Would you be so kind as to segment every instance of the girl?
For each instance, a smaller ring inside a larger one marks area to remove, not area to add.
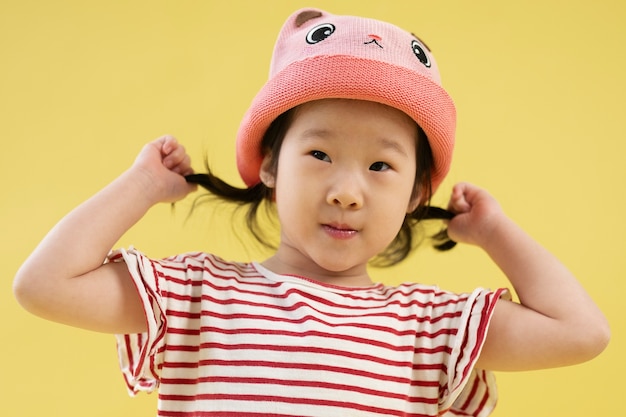
[[[480,246],[507,275],[521,302],[512,302],[506,290],[477,289],[467,294],[455,294],[417,283],[391,287],[371,282],[366,266],[373,259],[389,265],[403,260],[413,245],[413,225],[436,212],[427,205],[448,171],[454,142],[455,108],[440,84],[436,62],[425,44],[407,32],[383,22],[308,9],[295,12],[282,27],[274,52],[269,81],[260,91],[243,120],[237,139],[238,168],[247,188],[230,187],[212,174],[194,174],[189,156],[175,138],[166,135],[146,145],[127,171],[60,221],[25,262],[14,281],[15,294],[24,308],[41,317],[79,327],[117,334],[122,371],[131,393],[159,389],[159,416],[184,416],[457,415],[488,416],[497,401],[492,370],[526,370],[575,364],[593,358],[606,347],[609,332],[605,318],[567,269],[516,225],[485,190],[465,183],[453,187],[447,233],[451,240]],[[224,199],[250,205],[248,220],[256,236],[263,238],[254,220],[257,210],[265,204],[275,207],[281,228],[279,245],[273,255],[263,262],[236,263],[205,253],[191,253],[154,261],[137,250],[108,251],[157,202],[176,202],[195,190],[198,183]]]

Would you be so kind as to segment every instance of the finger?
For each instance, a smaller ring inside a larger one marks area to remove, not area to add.
[[[463,199],[452,199],[450,202],[449,206],[449,210],[455,214],[459,214],[467,212],[470,210],[470,206],[468,202]]]
[[[185,156],[182,161],[171,168],[172,171],[184,176],[189,175],[194,173],[194,171],[191,166],[191,159],[186,153]]]
[[[170,135],[164,135],[157,140],[160,145],[161,149],[162,155],[166,156],[171,154],[176,151],[176,149],[180,146],[177,140],[174,136]]]
[[[182,164],[185,160],[189,158],[184,147],[180,144],[176,144],[176,146],[172,149],[170,153],[165,156],[163,160],[164,165],[172,170],[176,166]]]
[[[471,207],[469,203],[466,198],[466,184],[462,183],[454,185],[452,192],[449,203],[449,210],[455,213],[461,213],[469,211]]]

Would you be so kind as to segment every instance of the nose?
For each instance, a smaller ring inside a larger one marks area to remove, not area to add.
[[[362,179],[357,175],[343,171],[334,177],[327,195],[327,203],[345,209],[359,209],[363,206],[364,198],[363,189],[364,191],[364,185]]]

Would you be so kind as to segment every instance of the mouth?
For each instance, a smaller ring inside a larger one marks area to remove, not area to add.
[[[331,223],[332,224],[323,224],[322,227],[325,232],[330,236],[335,239],[344,240],[349,239],[357,235],[358,230],[352,228],[348,225]]]

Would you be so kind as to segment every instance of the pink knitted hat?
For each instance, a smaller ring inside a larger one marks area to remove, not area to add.
[[[262,138],[272,121],[284,112],[302,103],[325,98],[357,99],[378,102],[399,109],[414,119],[427,135],[434,157],[434,166],[431,174],[433,192],[437,189],[450,167],[455,137],[456,113],[453,101],[442,87],[436,62],[427,47],[415,36],[391,24],[371,19],[349,16],[339,16],[315,9],[303,9],[292,14],[282,28],[274,48],[269,79],[253,100],[241,123],[237,137],[237,163],[240,175],[248,187],[260,183],[259,172],[263,158],[261,147]]]

